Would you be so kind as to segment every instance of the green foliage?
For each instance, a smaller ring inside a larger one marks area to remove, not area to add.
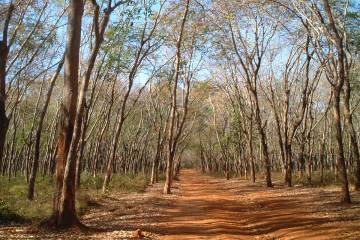
[[[212,177],[217,178],[225,178],[225,174],[224,171],[219,171],[215,172],[211,172],[208,174]]]
[[[305,176],[305,178],[304,179],[300,179],[298,175],[295,174],[293,177],[294,181],[293,179],[294,184],[302,184],[306,186],[313,187],[333,186],[340,186],[340,183],[338,179],[336,179],[335,174],[331,171],[324,171],[323,182],[321,182],[321,180],[320,171],[314,171],[311,180]]]
[[[130,174],[117,174],[112,176],[111,181],[109,187],[110,192],[144,192],[149,182],[148,177],[144,174],[136,174],[138,175]],[[81,189],[87,192],[91,192],[93,191],[92,195],[99,194],[102,187],[103,181],[104,179],[102,175],[98,175],[94,177],[92,174],[84,172],[81,178]]]
[[[13,223],[24,223],[28,222],[28,219],[25,218],[16,213],[16,210],[10,208],[7,202],[0,200],[0,226],[3,225],[9,225]]]
[[[160,172],[158,177],[159,179],[159,181],[165,181],[166,179],[166,175],[164,173]]]
[[[356,49],[358,52],[360,49],[360,30],[359,26],[360,22],[360,15],[359,13],[360,9],[360,5],[358,1],[356,0],[344,1],[346,0],[333,0],[331,3],[333,8],[337,13],[340,17],[344,15],[345,8],[346,10],[346,14],[344,19],[342,20],[344,21],[347,34],[348,41],[351,48]]]
[[[181,165],[181,168],[184,169],[190,169],[195,167],[195,166],[194,162],[188,161],[183,161]]]
[[[0,223],[4,224],[15,223],[23,223],[35,220],[36,221],[44,218],[50,215],[51,211],[52,203],[52,196],[53,190],[52,183],[51,179],[47,178],[37,178],[36,185],[35,200],[31,201],[27,200],[27,184],[23,176],[18,176],[10,180],[10,183],[6,177],[0,177],[0,200],[1,204]]]
[[[298,174],[294,172],[292,181],[293,185],[303,185],[309,187],[324,187],[328,186],[330,187],[337,186],[341,186],[341,183],[339,177],[336,177],[334,172],[329,170],[324,170],[324,172],[323,181],[321,181],[320,171],[314,171],[312,174],[311,180],[307,177],[306,172],[303,179],[300,178]],[[273,172],[272,174],[273,180],[282,182],[284,181],[284,177],[282,173],[283,172]],[[353,183],[354,181],[354,175],[350,173],[349,174],[349,183]]]
[[[81,188],[89,190],[89,189],[96,190],[100,190],[102,186],[103,181],[103,177],[100,175],[93,176],[93,174],[91,174],[88,172],[83,172],[81,178]]]
[[[360,73],[357,68],[360,68],[358,67],[357,67],[350,72],[350,76],[349,76],[352,89],[353,92],[359,93],[360,91]],[[360,44],[359,46],[360,49]],[[360,43],[360,41],[358,42]],[[360,37],[360,34],[359,35]]]
[[[114,175],[112,179],[109,187],[110,191],[135,192],[144,192],[149,182],[149,181],[148,177],[144,174],[132,175],[128,175],[122,174],[124,175]]]

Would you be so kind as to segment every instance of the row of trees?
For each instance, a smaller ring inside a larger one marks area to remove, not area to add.
[[[311,177],[314,169],[320,169],[323,178],[325,169],[332,168],[342,181],[343,191],[342,201],[350,202],[347,172],[354,173],[356,189],[360,187],[360,164],[358,148],[358,126],[355,121],[358,115],[357,76],[359,39],[358,18],[353,5],[346,1],[236,1],[119,0],[13,1],[0,4],[1,21],[3,29],[0,46],[0,172],[10,180],[17,175],[23,175],[28,183],[28,199],[33,200],[37,174],[55,176],[55,198],[52,217],[45,222],[48,226],[67,227],[81,224],[76,216],[75,203],[76,191],[81,189],[81,172],[103,177],[102,190],[105,194],[114,173],[147,173],[152,184],[158,182],[161,172],[165,175],[164,194],[171,193],[172,180],[179,172],[182,160],[193,161],[205,172],[225,172],[228,179],[232,173],[250,175],[253,182],[260,171],[264,174],[267,187],[273,186],[271,172],[282,168],[286,185],[292,186],[293,173],[297,167],[300,177]]]
[[[304,179],[306,170],[307,179],[311,181],[313,169],[320,170],[321,181],[324,181],[324,171],[331,168],[342,183],[342,202],[350,202],[348,172],[353,176],[356,191],[360,188],[358,132],[358,125],[353,119],[357,119],[358,109],[358,80],[359,21],[355,4],[348,1],[339,1],[331,2],[324,0],[319,2],[311,1],[251,1],[215,1],[209,16],[215,23],[212,44],[215,56],[211,62],[215,66],[210,73],[213,79],[213,91],[209,96],[207,107],[212,109],[212,114],[207,115],[214,120],[206,124],[211,128],[200,141],[200,149],[201,167],[203,171],[224,171],[227,176],[231,171],[243,174],[251,173],[252,182],[256,179],[255,174],[259,169],[264,174],[267,186],[272,187],[271,170],[282,170],[284,175],[284,183],[291,188],[294,169],[298,169],[300,178]]]
[[[185,139],[191,127],[187,122],[189,118],[190,84],[196,73],[199,60],[197,56],[197,17],[190,13],[190,2],[110,0],[98,1],[70,1],[66,2],[18,1],[1,4],[3,31],[1,46],[1,147],[0,164],[2,175],[7,175],[9,179],[22,173],[29,184],[28,199],[34,199],[35,181],[40,170],[42,175],[55,175],[55,189],[53,215],[43,223],[51,227],[68,227],[81,224],[76,216],[75,201],[76,190],[80,189],[81,172],[89,172],[95,176],[104,175],[102,191],[106,192],[113,173],[151,173],[151,183],[159,182],[159,171],[167,174],[163,193],[170,193],[174,167],[179,168],[180,156],[185,145]]]

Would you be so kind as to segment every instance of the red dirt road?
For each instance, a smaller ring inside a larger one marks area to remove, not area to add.
[[[291,239],[306,240],[338,239],[351,240],[360,239],[360,193],[352,193],[352,198],[355,203],[346,205],[338,203],[339,188],[312,188],[300,187],[286,188],[275,182],[275,187],[270,189],[265,187],[263,182],[251,183],[247,180],[232,179],[228,180],[206,176],[194,170],[185,170],[181,172],[180,181],[174,182],[173,195],[162,195],[162,183],[149,187],[145,193],[118,193],[103,197],[94,201],[91,206],[81,218],[81,221],[94,230],[87,232],[80,232],[76,230],[57,232],[28,232],[26,226],[0,228],[0,239],[84,239],[132,239],[134,230],[141,229],[146,239],[181,240],[201,240],[205,239],[220,240],[250,239],[261,240],[287,240]]]
[[[251,184],[244,180],[231,180],[217,179],[202,175],[193,170],[183,170],[180,180],[178,197],[174,201],[166,210],[164,214],[153,220],[159,223],[155,232],[162,235],[161,240],[178,239],[264,239],[360,239],[360,204],[345,206],[336,204],[336,196],[338,192],[334,192],[311,188],[290,188],[276,187],[272,189],[268,189],[258,184]]]

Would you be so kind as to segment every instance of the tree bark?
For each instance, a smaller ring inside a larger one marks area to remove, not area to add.
[[[74,159],[68,159],[69,148],[72,142],[77,107],[78,89],[79,58],[81,34],[81,28],[84,5],[82,0],[69,0],[67,38],[64,67],[64,96],[61,108],[61,119],[60,128],[57,146],[56,167],[56,182],[55,195],[53,209],[53,214],[48,223],[51,226],[58,228],[68,228],[79,223],[76,212],[75,205],[75,179],[76,163]]]
[[[349,190],[347,174],[346,166],[345,162],[344,151],[342,135],[343,134],[341,126],[340,107],[340,89],[336,89],[334,92],[334,103],[333,110],[334,124],[336,131],[337,151],[337,155],[338,165],[340,172],[340,179],[342,183],[342,193],[341,202],[348,203],[352,202],[351,201]]]
[[[11,17],[15,7],[11,2],[8,8],[6,17],[4,23],[2,40],[0,42],[0,168],[3,164],[3,160],[4,150],[6,140],[6,136],[9,125],[9,119],[6,113],[6,70],[8,58],[9,51],[8,40],[7,42],[8,34],[8,29]]]
[[[349,190],[347,172],[344,154],[343,137],[343,132],[341,127],[340,96],[344,84],[347,80],[346,71],[346,56],[344,42],[343,38],[340,34],[337,28],[332,12],[330,4],[328,0],[322,0],[326,14],[328,18],[329,22],[329,26],[332,31],[331,38],[335,39],[335,45],[337,53],[337,58],[338,62],[336,67],[337,73],[337,79],[336,84],[332,84],[334,93],[334,109],[333,113],[336,132],[337,150],[337,156],[339,167],[340,173],[340,177],[342,184],[342,194],[341,201],[345,203],[350,203],[351,201]]]

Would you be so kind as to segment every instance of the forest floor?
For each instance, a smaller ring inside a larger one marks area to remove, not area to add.
[[[264,187],[264,182],[252,183],[246,180],[235,179],[227,180],[203,175],[194,170],[186,169],[181,172],[180,181],[174,182],[173,195],[161,195],[162,183],[148,187],[145,193],[119,194],[114,194],[89,201],[90,209],[81,218],[82,222],[94,230],[84,232],[76,230],[61,232],[29,232],[27,226],[0,227],[0,239],[130,239],[138,237],[135,230],[140,229],[144,239],[184,240],[189,239],[195,240],[208,239],[253,239],[257,240],[294,239],[360,239],[360,193],[352,193],[353,204],[338,204],[340,189],[336,187],[313,188],[298,186],[287,188],[278,183],[271,189]]]

